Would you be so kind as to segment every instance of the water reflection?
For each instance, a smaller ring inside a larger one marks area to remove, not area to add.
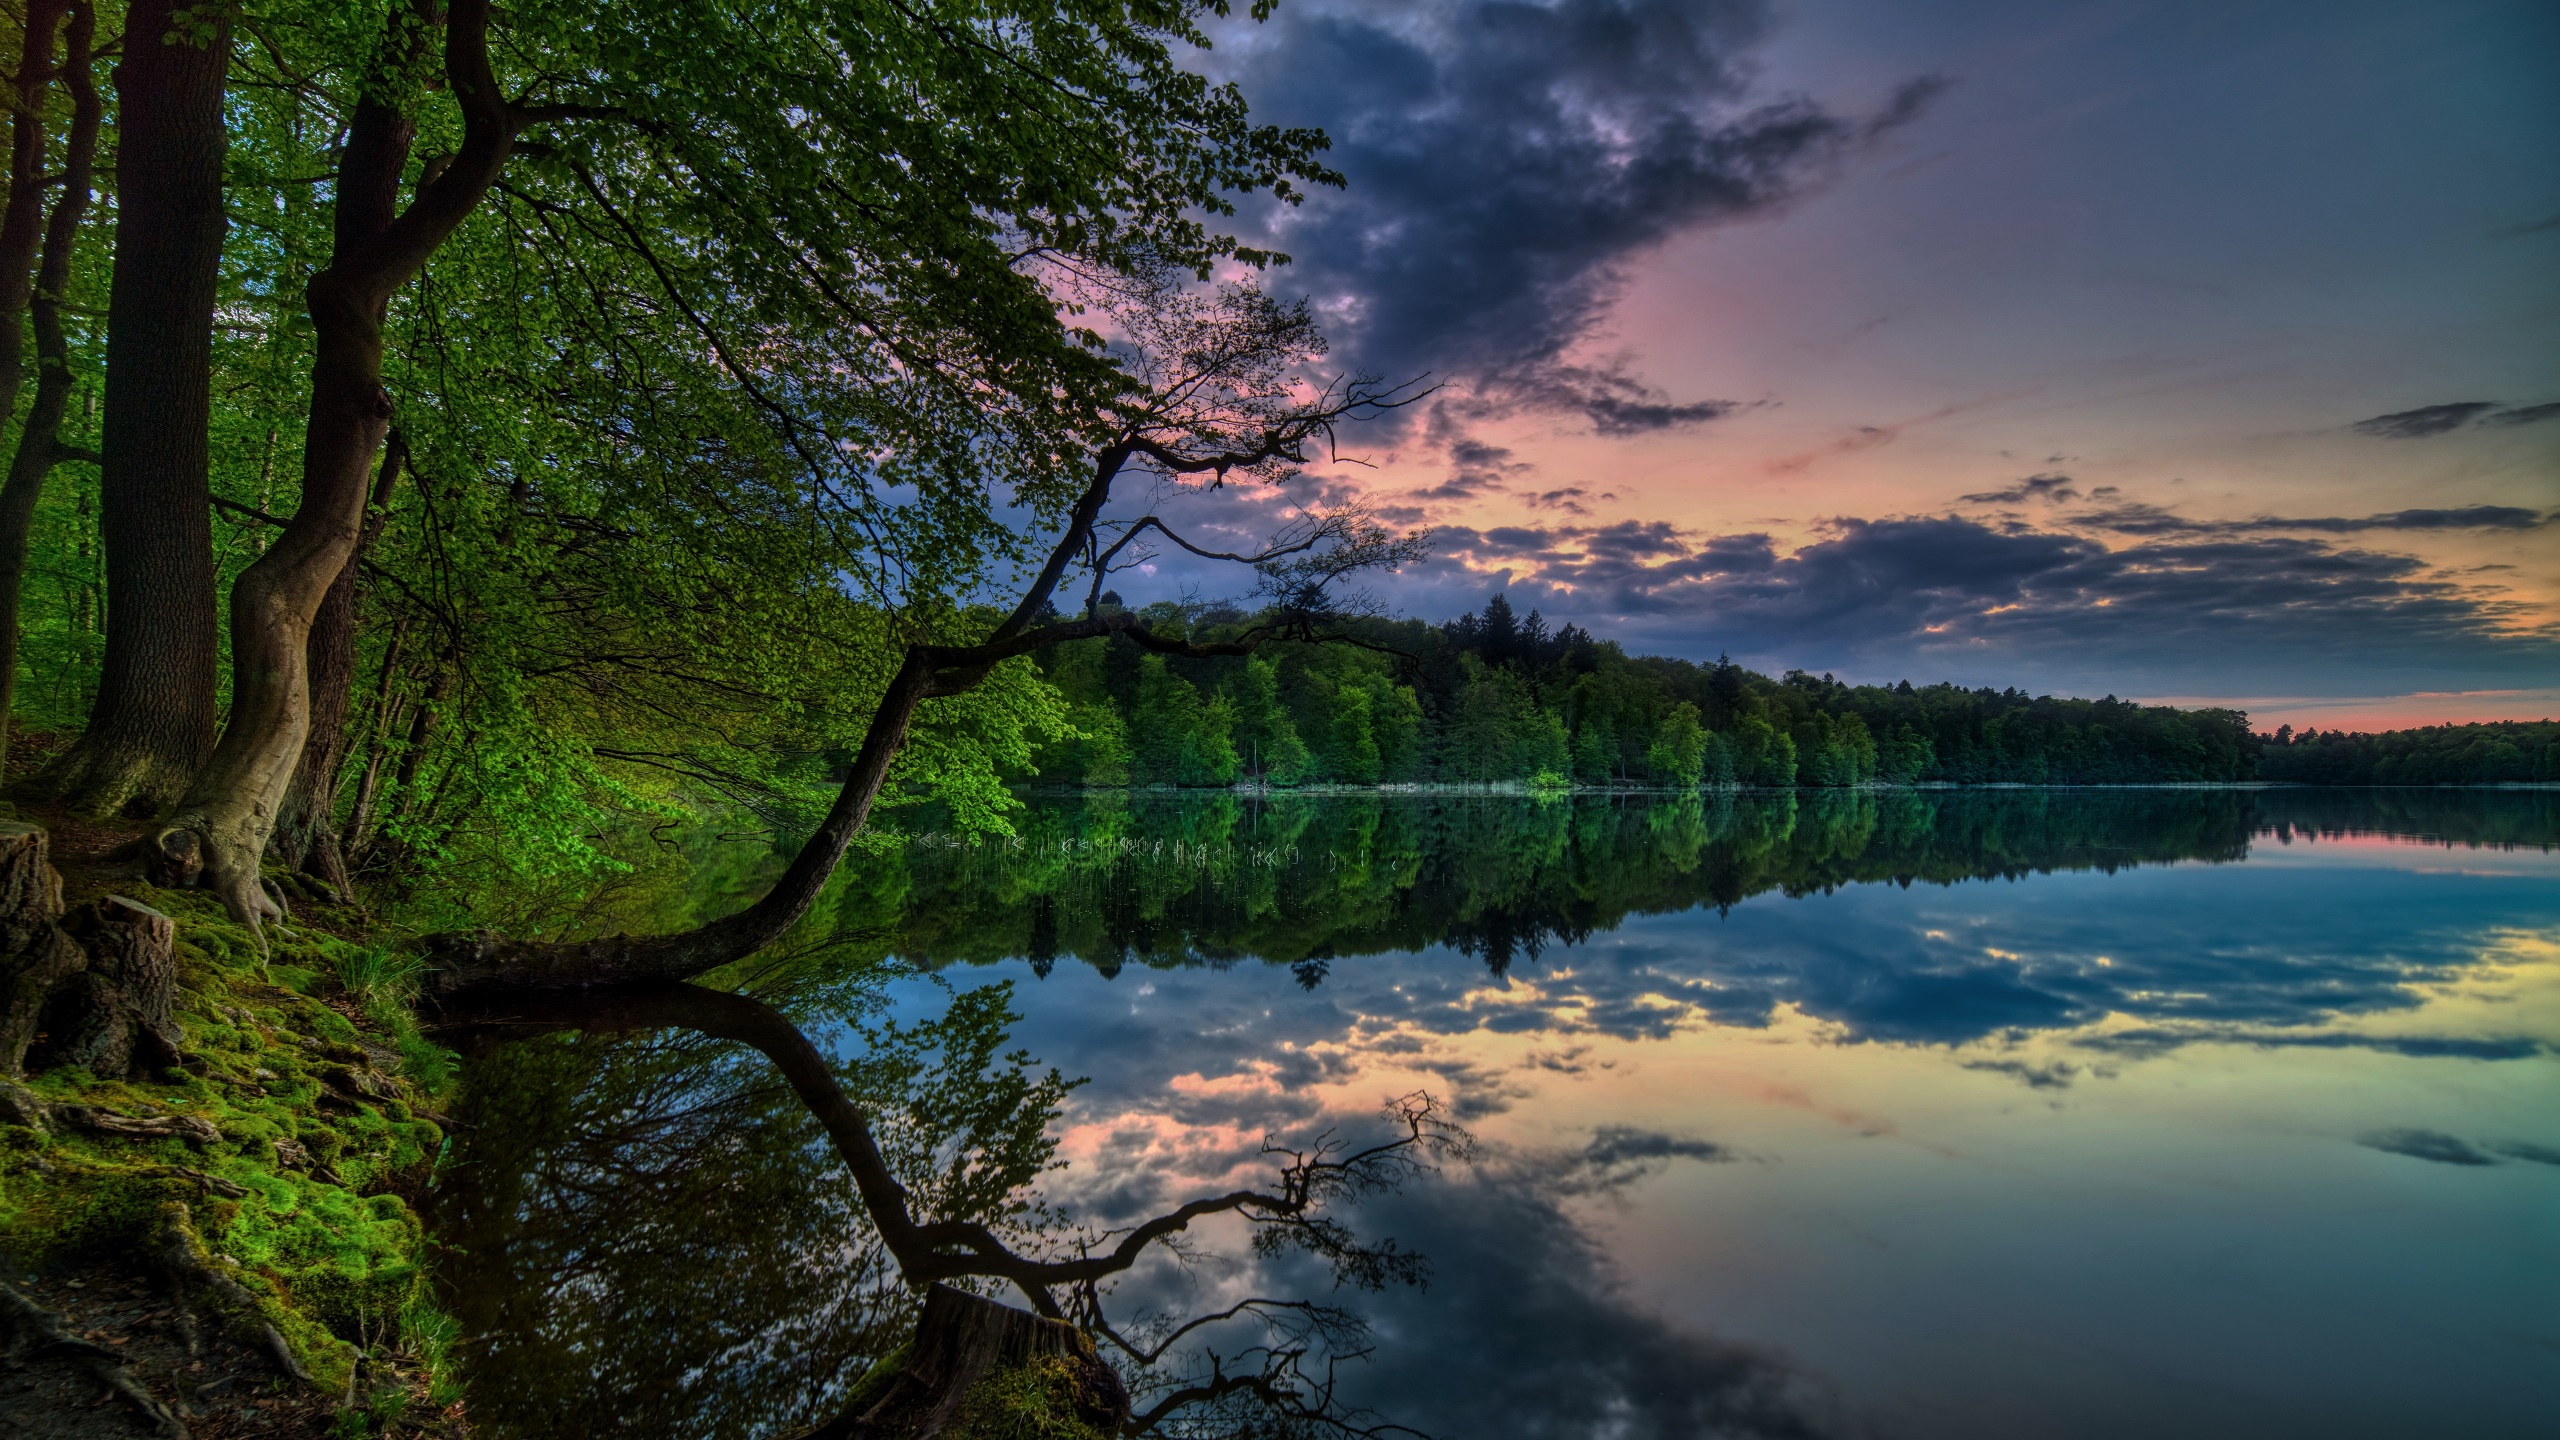
[[[916,964],[934,978],[840,984],[796,1012],[850,1062],[990,977],[1016,980],[1014,1039],[1088,1084],[1067,1101],[1042,1197],[1060,1219],[1106,1226],[1249,1176],[1262,1137],[1336,1126],[1409,1087],[1445,1094],[1488,1141],[1483,1163],[1372,1201],[1360,1218],[1431,1256],[1434,1284],[1363,1300],[1377,1353],[1347,1381],[1347,1399],[1439,1435],[2451,1433],[2528,1434],[2559,1397],[2547,1296],[2560,1274],[2555,1058],[2560,1036],[2560,798],[2548,794],[2151,792],[1726,797],[1683,803],[1370,798],[1263,803],[1111,797],[1042,804],[1013,844],[925,838],[852,874],[815,923],[841,976]],[[812,1126],[755,1057],[663,1035],[549,1040],[480,1062],[449,1277],[525,1418],[593,1411],[670,1434],[770,1434],[803,1419],[907,1317]],[[1201,1263],[1135,1272],[1116,1303],[1191,1315],[1249,1293],[1321,1293],[1323,1275],[1211,1232]],[[491,1414],[500,1433],[587,1433],[579,1427]]]
[[[902,1341],[915,1310],[861,1214],[850,1178],[763,1057],[680,1029],[638,1036],[565,1035],[503,1048],[474,1060],[473,1105],[433,1213],[441,1254],[441,1279],[475,1345],[468,1354],[475,1420],[495,1433],[571,1437],[614,1434],[765,1435],[828,1416],[854,1373]]]

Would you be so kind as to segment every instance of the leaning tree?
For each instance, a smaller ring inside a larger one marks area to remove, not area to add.
[[[938,699],[966,695],[1004,665],[1061,645],[1117,638],[1157,654],[1198,658],[1244,655],[1277,640],[1365,644],[1338,621],[1361,601],[1359,581],[1427,554],[1426,532],[1393,532],[1355,502],[1292,503],[1302,467],[1349,422],[1408,404],[1419,392],[1356,378],[1324,381],[1310,374],[1324,347],[1304,303],[1282,304],[1249,285],[1196,294],[1160,277],[1093,281],[1114,324],[1124,383],[1089,417],[1086,479],[1017,594],[972,636],[966,615],[924,606],[902,617],[908,634],[828,811],[780,879],[750,906],[682,933],[551,942],[472,931],[426,938],[431,1003],[464,1012],[519,993],[591,990],[641,980],[685,980],[754,954],[784,935],[807,913],[871,813],[920,710]],[[1259,617],[1237,635],[1208,641],[1158,630],[1141,614],[1101,602],[1109,575],[1148,556],[1158,543],[1251,573]],[[1225,492],[1248,527],[1278,501],[1265,542],[1241,548],[1193,539],[1154,505],[1125,505],[1124,488],[1144,500]],[[1076,580],[1083,593],[1075,611],[1062,614],[1056,600]]]

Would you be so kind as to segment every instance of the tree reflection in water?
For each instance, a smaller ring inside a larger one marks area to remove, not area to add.
[[[1311,987],[1342,957],[1448,945],[1482,960],[1497,975],[1557,944],[1575,944],[1637,915],[1731,906],[1759,894],[1807,895],[1858,883],[1932,884],[2173,863],[2238,861],[2269,839],[2385,835],[2457,846],[2548,848],[2560,841],[2560,792],[2165,789],[2106,790],[1713,792],[1675,797],[1594,795],[1543,803],[1515,797],[1373,795],[1251,798],[1225,793],[1108,792],[1045,802],[1017,820],[1018,837],[1006,841],[928,832],[903,850],[869,857],[837,903],[894,933],[899,953],[933,966],[1027,957],[1039,973],[1070,957],[1113,975],[1126,965],[1254,960],[1295,965]]]
[[[1012,1285],[1036,1310],[1109,1342],[1136,1402],[1098,1371],[1110,1407],[1091,1416],[1128,1435],[1215,1433],[1411,1434],[1335,1403],[1337,1366],[1364,1353],[1365,1326],[1351,1309],[1303,1299],[1260,1296],[1187,1320],[1115,1325],[1109,1312],[1111,1281],[1214,1217],[1243,1222],[1259,1256],[1305,1255],[1325,1267],[1334,1293],[1419,1283],[1425,1260],[1391,1240],[1366,1240],[1337,1212],[1469,1151],[1469,1140],[1418,1093],[1390,1105],[1378,1136],[1354,1141],[1326,1132],[1293,1149],[1268,1142],[1269,1184],[1200,1198],[1127,1228],[1075,1229],[1040,1205],[1030,1187],[1055,1152],[1048,1130],[1070,1085],[1002,1048],[1011,1016],[1001,984],[958,995],[943,1018],[905,1028],[880,1018],[863,988],[829,987],[827,1008],[863,1032],[849,1060],[831,1060],[778,1008],[756,997],[669,981],[516,1006],[505,1016],[458,1017],[454,1035],[484,1053],[438,1217],[450,1301],[481,1348],[469,1361],[481,1419],[497,1430],[569,1436],[632,1431],[720,1436],[809,1427],[811,1436],[872,1434],[853,1423],[881,1397],[857,1377],[939,1323],[936,1300],[917,1331],[919,1292],[939,1282]],[[941,1379],[912,1405],[943,1404]],[[978,1374],[970,1369],[946,1386],[956,1398]]]

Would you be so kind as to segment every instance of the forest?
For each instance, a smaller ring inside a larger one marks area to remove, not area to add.
[[[2114,784],[2239,781],[2254,778],[2258,743],[2241,712],[2068,699],[1945,685],[1854,686],[1793,670],[1777,681],[1734,665],[1630,655],[1570,623],[1552,630],[1534,609],[1524,620],[1499,593],[1480,610],[1439,626],[1416,621],[1359,623],[1360,646],[1273,645],[1253,657],[1164,658],[1121,647],[1060,650],[1044,661],[1044,676],[1066,702],[1073,734],[1036,751],[1039,780],[1087,785],[1521,784],[1676,788],[1739,786],[1838,788],[1870,784]],[[1152,628],[1212,639],[1254,623],[1232,607],[1184,607],[1167,602],[1142,611]]]
[[[2444,725],[2380,732],[2306,730],[2297,734],[2288,724],[2265,738],[2258,759],[2258,778],[2277,782],[2332,786],[2477,785],[2560,782],[2560,722],[2545,720]]]

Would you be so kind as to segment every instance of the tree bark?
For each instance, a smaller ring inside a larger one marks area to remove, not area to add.
[[[14,701],[24,580],[35,510],[52,467],[63,457],[58,438],[73,386],[61,309],[76,241],[90,202],[101,107],[90,70],[95,15],[89,4],[72,4],[62,75],[74,102],[73,122],[65,143],[63,193],[46,221],[42,258],[29,304],[37,345],[39,373],[35,401],[23,425],[5,484],[0,486],[0,765],[5,763]],[[14,336],[17,326],[0,319],[0,329]]]
[[[311,698],[309,730],[279,820],[277,835],[288,862],[330,889],[342,903],[354,898],[335,818],[339,783],[347,752],[346,717],[355,676],[359,575],[364,554],[380,533],[407,451],[397,430],[386,443],[356,546],[324,596],[313,622],[307,649]]]
[[[70,0],[30,0],[25,9],[21,55],[14,79],[10,186],[5,208],[0,210],[0,425],[14,415],[24,373],[24,338],[21,318],[28,304],[44,213],[42,176],[47,146],[44,110],[55,71],[55,40]]]
[[[189,835],[203,857],[202,884],[216,892],[232,915],[253,928],[282,913],[261,885],[260,866],[310,729],[309,640],[316,613],[358,544],[373,462],[389,428],[393,408],[382,383],[383,332],[388,302],[478,204],[511,155],[516,130],[529,118],[501,99],[487,57],[487,0],[456,0],[445,28],[447,79],[466,116],[463,150],[403,211],[396,211],[400,180],[416,130],[403,102],[417,49],[432,33],[434,11],[425,0],[392,15],[365,99],[356,107],[338,174],[332,261],[306,287],[315,346],[300,505],[281,536],[235,583],[231,604],[232,711],[219,743],[161,834],[164,848]]]
[[[208,420],[212,323],[225,221],[222,188],[227,139],[223,102],[230,45],[230,6],[196,6],[177,24],[175,0],[133,0],[116,80],[119,97],[116,228],[101,442],[102,532],[106,547],[107,643],[100,685],[84,735],[48,772],[39,787],[90,813],[154,814],[178,798],[215,740],[218,643],[209,504]]]
[[[24,1073],[25,1057],[43,1023],[44,1011],[58,984],[86,966],[86,954],[58,928],[63,906],[61,878],[49,861],[49,839],[44,830],[20,824],[0,823],[0,948],[0,1011],[0,1074],[15,1076]]]

